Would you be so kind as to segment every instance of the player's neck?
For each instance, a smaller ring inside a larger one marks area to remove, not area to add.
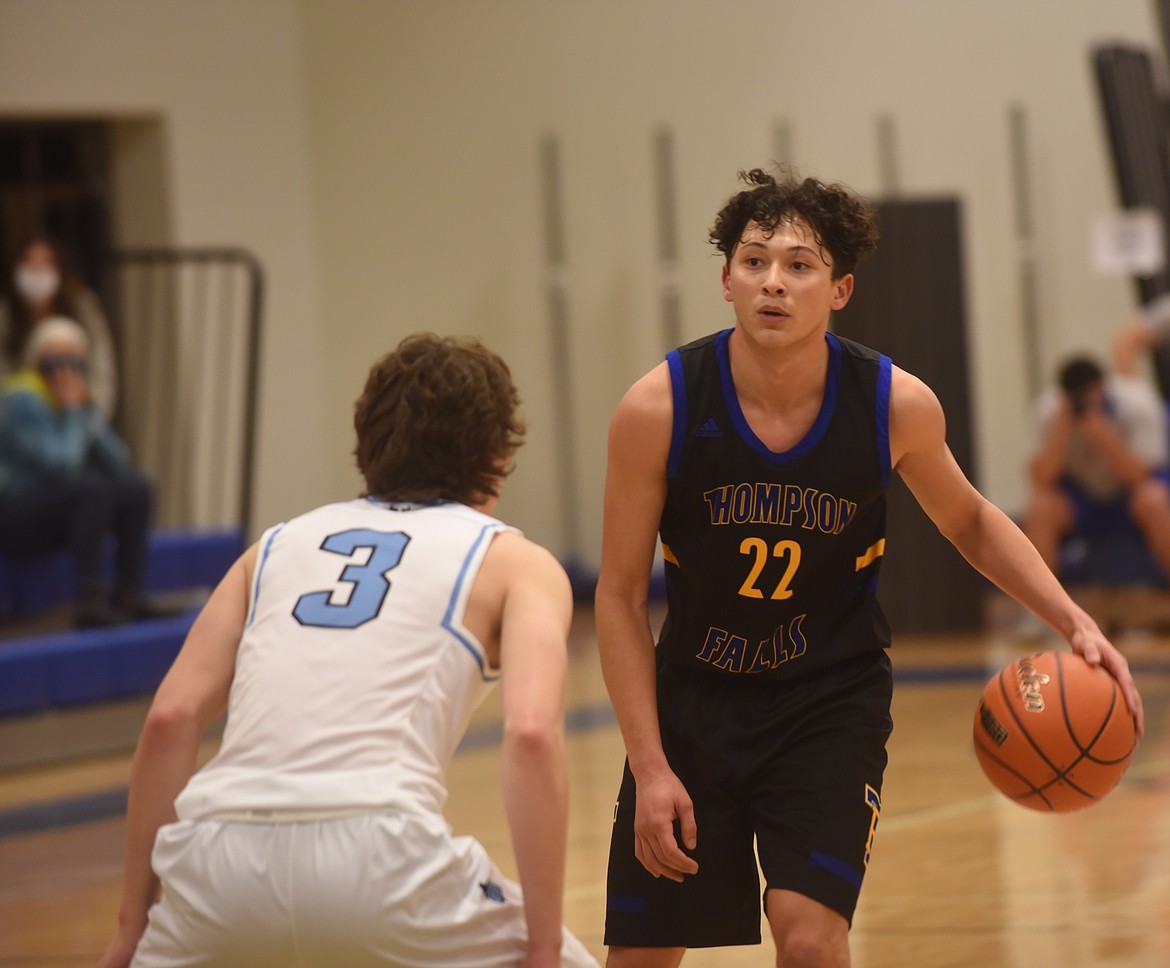
[[[758,439],[774,452],[781,453],[790,449],[802,440],[814,423],[821,408],[826,384],[829,354],[822,331],[813,339],[802,340],[762,352],[758,345],[742,341],[737,349],[733,341],[731,349],[731,371],[736,393],[744,418]]]
[[[823,329],[791,343],[768,346],[746,337],[737,329],[731,336],[729,348],[732,377],[741,406],[769,413],[783,413],[802,406],[819,405],[826,384],[829,350]]]
[[[472,509],[491,516],[495,516],[499,500],[498,495],[488,495],[484,500],[468,504]]]

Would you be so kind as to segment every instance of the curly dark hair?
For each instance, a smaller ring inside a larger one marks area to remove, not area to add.
[[[718,214],[708,239],[724,256],[728,264],[749,223],[755,222],[767,233],[773,232],[778,224],[787,219],[799,218],[810,227],[818,243],[832,257],[832,278],[838,279],[852,272],[860,258],[876,248],[878,232],[874,210],[866,201],[842,185],[826,183],[811,177],[800,180],[786,171],[781,181],[765,170],[757,168],[739,174],[739,178],[752,187],[733,195]]]
[[[1075,395],[1084,392],[1087,388],[1104,381],[1105,376],[1103,368],[1095,359],[1087,356],[1074,356],[1065,361],[1060,367],[1058,373],[1058,382],[1063,391],[1068,394]]]
[[[366,495],[389,500],[451,500],[473,505],[498,494],[500,482],[512,470],[511,457],[522,443],[526,427],[516,413],[520,400],[506,362],[476,339],[415,332],[372,366],[362,394],[355,403],[356,462],[366,482]]]

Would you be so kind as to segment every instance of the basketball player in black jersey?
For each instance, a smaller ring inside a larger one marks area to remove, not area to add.
[[[930,388],[880,354],[827,332],[830,315],[850,300],[855,262],[877,244],[873,211],[841,186],[773,176],[757,169],[743,176],[749,187],[733,196],[717,217],[710,239],[724,256],[723,296],[734,307],[735,327],[677,349],[629,390],[613,415],[609,438],[602,555],[596,610],[602,667],[628,752],[610,853],[606,930],[610,966],[675,966],[687,948],[759,943],[760,906],[756,859],[765,876],[764,907],[782,967],[849,965],[848,933],[877,825],[890,719],[889,629],[874,594],[885,545],[884,487],[895,469],[940,530],[979,571],[1061,633],[1073,649],[1117,676],[1140,732],[1141,702],[1124,658],[1065,592],[1020,529],[970,485],[946,446],[944,412]],[[648,584],[659,536],[665,561],[668,614],[656,649],[648,619]]]

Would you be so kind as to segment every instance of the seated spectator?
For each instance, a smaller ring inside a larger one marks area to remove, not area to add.
[[[105,314],[97,296],[70,267],[61,246],[44,236],[36,236],[19,249],[15,264],[0,280],[0,377],[19,368],[26,353],[28,339],[36,324],[52,316],[66,316],[78,322],[85,331],[89,342],[89,385],[93,403],[109,421],[113,419],[117,400],[117,374],[113,342]]]
[[[128,451],[91,399],[88,377],[88,337],[80,325],[64,317],[51,317],[36,326],[28,339],[25,368],[8,376],[0,400],[0,552],[14,559],[71,549],[76,565],[76,624],[80,627],[108,626],[153,613],[142,598],[148,536],[153,504],[152,482],[132,468]],[[116,539],[113,597],[108,596],[103,565],[103,542],[111,533]]]
[[[1117,373],[1108,376],[1097,362],[1084,356],[1068,360],[1059,372],[1059,388],[1050,389],[1038,403],[1039,443],[1029,465],[1031,490],[1023,528],[1053,571],[1059,574],[1061,542],[1070,535],[1100,532],[1132,521],[1144,536],[1149,550],[1165,575],[1170,576],[1170,441],[1164,404],[1147,380]]]

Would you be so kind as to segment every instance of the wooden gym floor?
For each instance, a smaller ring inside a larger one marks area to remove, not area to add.
[[[1170,964],[1170,638],[1130,633],[1119,641],[1134,666],[1147,709],[1148,732],[1124,781],[1107,799],[1085,811],[1061,816],[1034,813],[1000,798],[983,778],[971,749],[970,732],[975,703],[987,677],[1012,658],[1050,645],[989,634],[959,638],[898,638],[891,653],[896,671],[895,724],[876,845],[852,933],[854,968],[1025,968],[1164,968]],[[0,968],[73,968],[94,965],[114,927],[119,887],[129,750],[146,702],[134,702],[0,722]],[[565,920],[603,961],[604,879],[613,801],[623,761],[622,746],[598,669],[591,612],[582,608],[575,622],[568,714],[572,804]],[[457,831],[477,835],[507,871],[512,869],[501,802],[482,791],[497,788],[498,690],[479,712],[450,773],[449,819]],[[691,951],[683,964],[724,968],[773,964],[771,943],[759,947]]]

